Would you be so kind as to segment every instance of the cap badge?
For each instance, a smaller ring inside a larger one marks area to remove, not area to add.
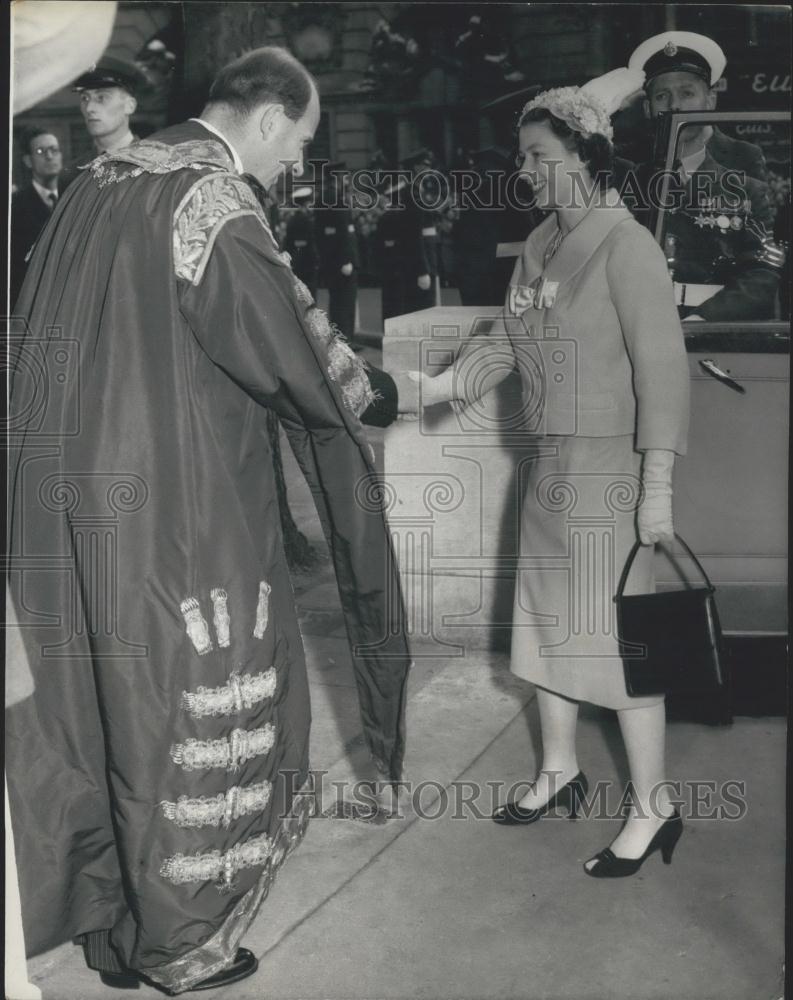
[[[668,41],[664,47],[663,51],[665,55],[669,57],[673,57],[677,54],[678,50],[677,46],[672,41]]]

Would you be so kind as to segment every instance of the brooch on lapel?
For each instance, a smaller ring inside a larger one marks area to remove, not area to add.
[[[529,308],[540,309],[552,307],[555,303],[559,285],[559,281],[550,281],[544,278],[538,278],[530,285],[519,285],[511,287],[509,298],[509,311],[514,315],[520,315]]]
[[[535,308],[547,308],[552,307],[555,303],[559,285],[558,281],[550,281],[543,278],[537,291]]]

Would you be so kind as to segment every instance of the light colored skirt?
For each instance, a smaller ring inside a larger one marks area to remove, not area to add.
[[[546,437],[543,450],[553,451],[530,461],[521,515],[520,558],[515,591],[511,656],[511,672],[539,686],[569,698],[615,709],[650,706],[663,701],[663,696],[635,698],[627,695],[617,636],[616,606],[613,600],[624,564],[637,537],[635,520],[640,491],[641,455],[633,450],[634,435],[615,437]],[[624,593],[654,592],[653,547],[642,545],[635,559]]]

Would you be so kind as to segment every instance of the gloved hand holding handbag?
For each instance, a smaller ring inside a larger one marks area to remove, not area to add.
[[[674,538],[674,532],[672,512],[672,476],[675,454],[672,450],[656,449],[648,449],[644,454],[642,469],[642,478],[643,498],[637,513],[637,524],[639,539],[643,545],[651,545],[657,542],[671,542]]]

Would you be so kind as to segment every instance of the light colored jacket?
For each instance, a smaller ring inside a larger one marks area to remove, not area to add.
[[[528,337],[542,342],[543,433],[601,437],[635,434],[635,449],[668,449],[685,455],[689,415],[689,376],[685,344],[664,255],[648,230],[635,221],[629,211],[615,197],[612,204],[593,207],[580,223],[568,233],[543,273],[543,255],[558,229],[555,215],[551,215],[529,235],[514,271],[510,286],[533,286],[545,296],[536,295],[535,304],[507,326],[527,393],[537,394],[536,364],[521,364]]]

